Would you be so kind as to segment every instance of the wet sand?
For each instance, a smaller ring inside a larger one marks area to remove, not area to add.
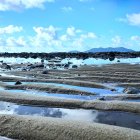
[[[96,123],[92,124],[85,122],[69,121],[61,118],[61,119],[39,117],[35,117],[18,115],[0,115],[0,135],[5,136],[16,139],[61,139],[59,140],[67,139],[71,139],[76,140],[80,139],[85,140],[95,139],[100,140],[121,140],[125,139],[130,140],[139,140],[140,135],[140,131],[131,129],[124,128],[113,126],[120,123],[124,118],[118,116],[119,123],[115,120],[111,119],[111,117],[116,115],[117,111],[121,111],[122,114],[126,113],[125,117],[128,118],[128,112],[133,113],[139,116],[140,112],[140,102],[138,101],[140,98],[140,94],[134,94],[130,95],[122,92],[126,88],[131,87],[139,89],[140,81],[140,65],[118,64],[111,64],[113,65],[95,66],[82,66],[78,69],[58,70],[48,70],[48,74],[42,74],[43,68],[35,68],[29,71],[6,71],[4,75],[0,76],[0,84],[1,88],[0,95],[0,101],[5,101],[22,105],[50,107],[65,108],[84,109],[88,110],[93,109],[100,111],[111,111],[107,113],[101,114],[98,121],[101,123],[105,122],[110,125]],[[95,96],[95,99],[89,100],[74,99],[70,99],[54,97],[50,97],[38,95],[32,95],[28,94],[20,93],[20,90],[25,90],[27,89],[41,91],[47,92],[53,94],[60,94],[83,95],[87,96],[91,95]],[[96,88],[108,91],[110,95],[100,94],[102,93],[97,94],[93,92],[85,91],[80,90],[80,87],[87,87]],[[79,89],[70,88],[63,86],[61,87],[59,86],[53,84],[67,84],[75,86],[79,86]],[[10,85],[10,82],[17,82],[15,81],[28,82],[33,82],[15,86],[14,83]],[[38,82],[47,82],[52,83],[52,86],[40,83]],[[19,93],[9,92],[14,89],[19,90]],[[130,128],[135,124],[131,121],[129,121]],[[16,75],[11,77],[5,75],[7,74]],[[4,88],[10,89],[7,92]],[[132,120],[135,118],[132,114]],[[108,122],[107,118],[112,120]],[[99,95],[101,100],[99,100]]]
[[[60,119],[56,119],[39,117],[19,116],[4,115],[0,115],[0,134],[3,135],[10,136],[10,137],[15,139],[38,140],[46,140],[46,139],[50,140],[54,139],[61,140],[69,139],[67,140],[94,140],[92,139],[101,140],[129,140],[139,140],[140,135],[139,131],[126,128],[124,128],[94,123],[95,124],[86,123],[82,123],[77,121],[73,121],[73,122]]]

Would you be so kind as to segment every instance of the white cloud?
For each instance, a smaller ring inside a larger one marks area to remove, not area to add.
[[[119,36],[117,35],[111,39],[113,44],[111,44],[115,47],[118,47],[119,45],[119,48],[121,44],[122,46],[122,38]]]
[[[66,31],[69,36],[75,36],[76,34],[76,29],[74,27],[70,27],[66,29],[68,30]]]
[[[72,27],[68,27],[66,31],[67,35],[70,36],[74,36],[78,33],[81,33],[83,31],[79,29],[74,28],[76,27],[70,26]]]
[[[7,46],[12,47],[22,47],[27,46],[25,39],[22,37],[15,38],[13,37],[9,37],[9,39],[8,37],[6,41],[7,45]]]
[[[76,28],[72,26],[62,30],[61,28],[58,28],[51,25],[48,27],[33,27],[33,30],[35,34],[31,36],[18,36],[14,36],[14,33],[21,31],[22,31],[22,28],[17,29],[19,28],[17,26],[9,25],[8,28],[5,28],[0,30],[1,34],[5,35],[7,35],[0,38],[0,48],[1,52],[2,50],[10,52],[34,52],[47,52],[66,51],[75,50],[75,48],[80,51],[85,49],[85,46],[87,46],[89,40],[92,42],[94,42],[97,37],[94,32],[86,32]],[[11,33],[13,33],[12,36],[11,38]]]
[[[69,6],[67,7],[60,8],[65,12],[69,12],[73,11],[73,8]]]
[[[140,36],[136,36],[138,35],[134,36],[131,36],[130,40],[131,39],[133,41],[140,41]]]
[[[98,37],[94,34],[96,33],[88,32],[87,34],[83,34],[82,33],[81,38],[86,39],[94,39]]]
[[[23,27],[19,26],[10,25],[6,27],[1,27],[0,30],[0,34],[11,34],[17,32],[21,32],[23,29]]]
[[[79,0],[79,2],[88,2],[93,0]]]
[[[129,23],[130,24],[136,26],[140,26],[140,13],[136,14],[127,14],[126,16]]]
[[[27,9],[32,8],[44,8],[44,4],[47,2],[53,2],[56,0],[2,0],[0,3],[0,11],[15,10]]]
[[[134,13],[132,14],[127,14],[125,18],[118,18],[117,20],[121,22],[125,22],[131,25],[136,26],[140,26],[140,13]]]

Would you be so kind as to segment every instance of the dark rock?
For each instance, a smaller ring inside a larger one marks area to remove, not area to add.
[[[74,63],[72,63],[72,62],[68,62],[69,65]]]
[[[111,89],[111,91],[116,91],[116,89]]]
[[[16,85],[20,85],[23,84],[19,81],[18,81],[14,84]]]
[[[125,88],[123,92],[126,94],[139,94],[140,92],[140,90],[135,88],[126,88],[126,90]]]
[[[11,70],[11,66],[6,63],[2,63],[1,68],[4,69]]]
[[[103,96],[104,97],[100,97],[99,100],[104,101],[105,101],[105,97]]]
[[[66,69],[68,69],[70,65],[71,64],[65,64],[64,67]]]
[[[25,68],[20,69],[23,71],[27,71],[27,69]]]
[[[43,60],[42,58],[41,63],[44,63],[44,59]]]
[[[115,53],[114,52],[110,52],[109,55],[109,60],[112,61],[115,59]]]
[[[120,62],[120,60],[117,60],[117,62]]]
[[[79,67],[77,65],[73,65],[73,66],[71,67],[75,69]]]
[[[39,68],[44,68],[44,65],[42,64],[35,64],[27,67],[30,69]]]
[[[43,70],[42,74],[48,74],[48,70]]]

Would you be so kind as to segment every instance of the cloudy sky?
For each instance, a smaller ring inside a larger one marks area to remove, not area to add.
[[[47,52],[64,51],[77,50],[82,51],[87,50],[92,48],[103,47],[124,47],[140,51],[140,0],[0,0],[0,52],[21,52],[25,51],[32,52]]]

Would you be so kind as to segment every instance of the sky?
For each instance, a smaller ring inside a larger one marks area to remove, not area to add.
[[[85,51],[93,48],[104,47],[102,48],[111,47],[124,47],[138,51],[140,51],[140,0],[0,0],[0,52],[60,52],[76,50],[81,51]]]

